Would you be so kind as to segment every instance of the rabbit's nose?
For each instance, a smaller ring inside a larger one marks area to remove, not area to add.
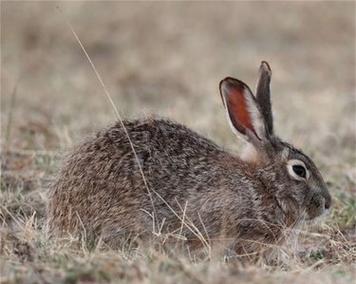
[[[326,188],[323,195],[323,196],[325,200],[325,204],[324,205],[325,209],[330,209],[330,208],[332,204],[332,199],[330,194],[328,190]]]
[[[326,209],[330,209],[331,205],[331,198],[326,198],[325,201],[325,206],[324,204],[325,208]]]

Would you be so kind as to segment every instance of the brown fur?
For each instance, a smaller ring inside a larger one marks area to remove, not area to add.
[[[146,187],[135,156],[122,126],[118,123],[100,132],[80,145],[68,156],[51,191],[48,209],[48,224],[50,232],[54,235],[85,233],[87,237],[100,238],[105,242],[116,247],[124,240],[133,236],[138,236],[142,239],[150,239],[162,224],[161,233],[179,233],[187,238],[187,244],[198,244],[199,234],[212,242],[228,241],[226,247],[239,254],[255,252],[261,249],[261,244],[275,244],[283,240],[283,229],[296,225],[303,217],[314,218],[324,211],[320,204],[322,199],[330,203],[330,197],[320,174],[311,160],[302,153],[270,133],[267,140],[257,147],[257,154],[263,152],[257,162],[247,162],[227,152],[219,146],[182,125],[165,120],[154,119],[123,121],[131,139],[148,186]],[[311,173],[310,181],[303,183],[293,180],[287,172],[286,164],[289,159],[300,159],[306,164]],[[182,227],[182,217],[186,220]]]

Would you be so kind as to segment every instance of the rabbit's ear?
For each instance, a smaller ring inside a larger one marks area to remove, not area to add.
[[[241,81],[230,77],[228,77],[220,82],[220,92],[225,108],[227,112],[227,116],[233,131],[236,134],[241,134],[249,142],[257,146],[267,139],[267,135],[266,131],[264,118],[260,111],[258,104],[255,98],[247,85]]]
[[[265,120],[267,130],[269,134],[273,134],[273,118],[271,106],[270,84],[272,73],[271,69],[269,65],[266,61],[262,61],[259,70],[259,76],[257,84],[256,95],[256,99],[260,107],[263,116]]]

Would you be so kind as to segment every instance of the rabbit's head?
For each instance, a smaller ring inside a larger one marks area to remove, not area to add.
[[[226,78],[220,82],[220,92],[226,112],[229,123],[234,133],[239,137],[243,138],[248,144],[250,149],[247,161],[256,166],[256,170],[260,175],[261,179],[266,183],[269,190],[273,191],[278,201],[283,209],[300,216],[304,213],[304,217],[310,220],[321,215],[329,209],[331,205],[331,198],[326,185],[319,171],[311,159],[304,153],[278,138],[274,133],[273,126],[273,119],[271,107],[270,90],[271,70],[267,62],[262,62],[259,73],[259,79],[257,85],[256,95],[254,96],[249,87],[242,81],[229,77]]]

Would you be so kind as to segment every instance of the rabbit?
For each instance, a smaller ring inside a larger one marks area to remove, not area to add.
[[[131,121],[121,121],[99,132],[75,148],[65,161],[59,174],[51,188],[47,211],[49,232],[56,236],[85,234],[115,247],[119,246],[124,239],[135,237],[145,241],[159,234],[180,235],[193,249],[206,241],[209,245],[226,240],[226,247],[238,254],[253,253],[261,249],[261,244],[274,245],[284,241],[284,230],[295,227],[302,220],[312,220],[328,211],[331,206],[331,197],[325,182],[314,162],[304,153],[277,137],[274,132],[271,105],[270,84],[272,72],[267,62],[262,61],[255,96],[245,83],[229,76],[220,82],[219,89],[228,121],[234,134],[248,143],[248,148],[242,157],[231,153],[183,125],[163,119],[148,118]]]

